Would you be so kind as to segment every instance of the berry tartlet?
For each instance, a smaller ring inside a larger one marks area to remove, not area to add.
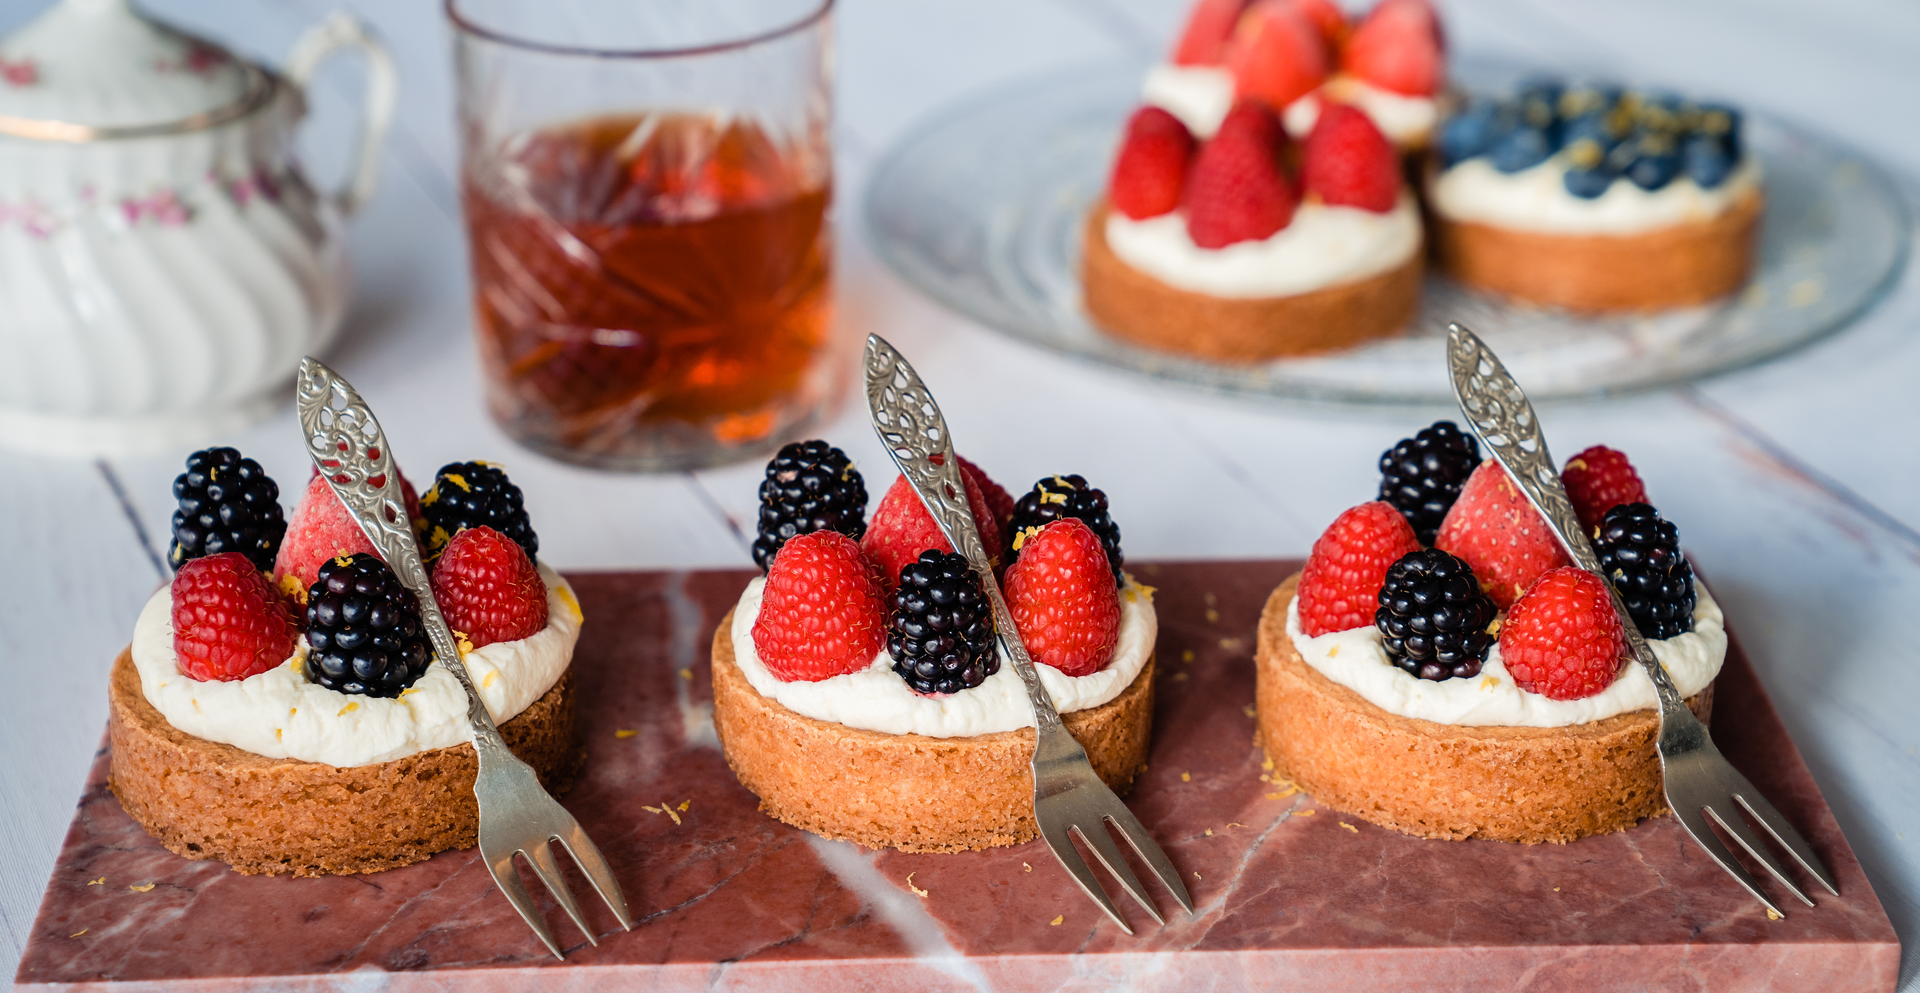
[[[819,440],[789,445],[770,463],[761,490],[761,531],[753,552],[767,574],[753,581],[715,632],[712,651],[714,722],[729,765],[769,815],[807,831],[872,847],[919,852],[952,852],[1016,844],[1035,838],[1030,770],[1033,717],[1024,687],[997,648],[990,608],[978,577],[939,532],[907,481],[897,478],[867,522],[865,483],[843,453]],[[1069,732],[1085,747],[1094,770],[1116,791],[1128,788],[1145,763],[1152,718],[1153,649],[1158,626],[1150,593],[1121,570],[1120,537],[1103,493],[1076,475],[1047,477],[1018,501],[963,458],[969,502],[1022,638]]]
[[[1469,285],[1523,301],[1585,311],[1637,311],[1697,305],[1732,293],[1746,282],[1754,262],[1764,203],[1759,164],[1744,148],[1740,113],[1733,108],[1613,87],[1540,81],[1525,85],[1512,100],[1467,99],[1441,127],[1434,170],[1426,189],[1437,259],[1446,274]]]
[[[1246,362],[1332,350],[1398,331],[1417,309],[1423,255],[1419,212],[1390,144],[1365,114],[1345,104],[1327,104],[1302,145],[1292,143],[1270,103],[1248,96],[1232,108],[1211,138],[1197,143],[1182,121],[1158,107],[1143,107],[1131,117],[1105,196],[1089,211],[1083,235],[1082,284],[1085,306],[1094,323],[1109,334],[1149,348],[1219,361]]]
[[[313,476],[291,520],[283,519],[276,483],[234,449],[195,452],[174,485],[173,581],[149,600],[110,675],[110,786],[128,813],[167,848],[187,858],[223,860],[242,873],[311,875],[368,872],[401,866],[477,842],[476,763],[466,723],[467,696],[452,674],[432,662],[417,599],[389,569],[323,479]],[[583,756],[575,731],[571,660],[582,617],[571,588],[549,567],[535,564],[536,540],[517,489],[499,469],[479,462],[444,466],[423,499],[407,501],[430,562],[434,596],[461,644],[462,660],[510,748],[536,770],[549,790],[569,786]]]
[[[1658,702],[1650,679],[1629,657],[1605,581],[1570,564],[1546,525],[1495,460],[1480,461],[1477,444],[1442,421],[1382,455],[1381,499],[1345,511],[1316,542],[1305,568],[1274,591],[1261,617],[1256,658],[1257,712],[1260,737],[1276,770],[1326,805],[1403,832],[1431,838],[1563,843],[1590,835],[1624,830],[1665,810],[1657,753]],[[1679,550],[1677,532],[1646,501],[1645,489],[1624,454],[1599,446],[1571,458],[1562,476],[1611,582],[1692,710],[1706,721],[1728,644],[1722,614]]]

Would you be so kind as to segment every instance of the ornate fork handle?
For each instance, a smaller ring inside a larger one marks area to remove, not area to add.
[[[1023,683],[1034,710],[1037,728],[1043,733],[1063,727],[1057,712],[1022,641],[1005,633],[1017,630],[994,574],[971,511],[959,465],[943,415],[916,372],[890,344],[877,336],[869,335],[865,356],[869,405],[875,427],[898,468],[922,496],[937,526],[979,575],[992,607],[998,639]]]
[[[416,594],[425,628],[437,659],[457,678],[467,694],[469,722],[482,762],[493,749],[508,750],[462,661],[455,640],[435,600],[407,512],[403,492],[384,433],[368,407],[351,385],[315,358],[304,358],[298,379],[297,408],[307,449],[317,468],[402,583]]]
[[[1662,707],[1663,721],[1689,711],[1667,672],[1655,657],[1603,569],[1579,521],[1545,441],[1531,403],[1495,355],[1472,332],[1458,324],[1449,325],[1449,365],[1455,395],[1466,419],[1546,520],[1576,566],[1603,577],[1635,660],[1650,676]]]

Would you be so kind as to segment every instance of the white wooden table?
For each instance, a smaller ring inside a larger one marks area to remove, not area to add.
[[[1627,451],[1707,574],[1909,949],[1920,933],[1920,640],[1920,283],[1912,274],[1855,328],[1773,364],[1681,389],[1600,404],[1549,405],[1542,416],[1561,455],[1601,442]],[[1109,492],[1129,558],[1298,557],[1339,510],[1373,497],[1379,452],[1445,412],[1231,402],[1140,382],[1025,347],[937,308],[882,268],[863,244],[858,209],[870,164],[917,119],[970,92],[1025,76],[1160,50],[1174,29],[1185,0],[847,0],[837,15],[840,44],[839,310],[850,333],[884,332],[928,374],[968,455],[1016,492],[1044,473],[1078,471]],[[564,569],[748,566],[759,465],[655,477],[603,475],[545,461],[516,448],[485,418],[477,388],[456,180],[449,39],[436,1],[354,2],[396,51],[404,89],[378,196],[351,227],[359,290],[343,336],[328,357],[372,401],[416,481],[447,461],[480,457],[505,463],[526,492],[546,560]],[[11,456],[0,473],[0,976],[11,976],[105,719],[105,676],[141,605],[166,574],[161,563],[182,452],[94,462]],[[1454,49],[1725,94],[1851,144],[1899,176],[1911,204],[1919,174],[1920,8],[1890,0],[1619,0],[1605,5],[1533,0],[1441,0]],[[168,0],[151,4],[169,18],[273,63],[335,0]],[[354,72],[335,66],[317,82],[305,148],[316,172],[338,176],[358,85]],[[290,405],[271,421],[230,439],[296,493],[307,474]],[[821,432],[867,466],[876,496],[892,477],[856,402]],[[9,31],[41,4],[5,0],[0,22]],[[1920,955],[1907,952],[1902,987],[1919,989]]]

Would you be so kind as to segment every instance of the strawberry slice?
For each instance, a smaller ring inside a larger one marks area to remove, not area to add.
[[[533,564],[517,541],[485,525],[460,530],[435,562],[430,585],[449,627],[466,635],[472,648],[524,639],[540,632],[548,625],[549,609],[546,587]]]
[[[1190,173],[1186,191],[1187,227],[1190,238],[1201,248],[1216,249],[1242,241],[1265,239],[1290,224],[1298,198],[1280,163],[1288,140],[1274,112],[1259,101],[1242,101],[1229,113],[1214,138],[1201,147]]]
[[[1510,607],[1547,570],[1572,565],[1546,523],[1498,461],[1488,458],[1469,477],[1436,534],[1435,547],[1456,555],[1470,564],[1483,589],[1501,610]]]
[[[901,569],[915,561],[922,551],[931,548],[952,554],[954,550],[926,510],[920,498],[903,476],[898,476],[877,507],[859,546],[881,569],[883,581],[889,590],[897,583]],[[1005,559],[1004,533],[979,487],[963,469],[962,475],[972,513],[986,551],[996,571]]]
[[[1259,0],[1242,18],[1227,52],[1227,64],[1235,79],[1237,98],[1258,98],[1277,111],[1317,88],[1329,75],[1329,55],[1321,30],[1290,0]]]
[[[1018,631],[1034,661],[1052,666],[1069,676],[1084,676],[1098,671],[1110,661],[1118,638],[1120,607],[1110,565],[1098,535],[1077,518],[1062,518],[1037,529],[1023,541],[1020,557],[1005,572],[1005,596]]]
[[[1301,15],[1317,29],[1327,47],[1327,52],[1337,52],[1350,30],[1344,12],[1330,0],[1287,0]]]
[[[1342,51],[1341,70],[1381,89],[1410,96],[1433,96],[1444,84],[1444,44],[1437,16],[1427,0],[1383,0],[1357,25]]]
[[[1250,0],[1200,0],[1194,6],[1184,29],[1175,47],[1172,59],[1173,64],[1181,66],[1208,66],[1222,63],[1236,26]]]
[[[179,671],[196,680],[236,681],[278,667],[292,655],[300,630],[287,604],[270,585],[261,571],[242,553],[228,552],[192,559],[183,563],[171,582],[173,641]]]
[[[1397,206],[1402,179],[1399,159],[1393,147],[1367,114],[1349,105],[1333,103],[1324,105],[1304,146],[1301,170],[1303,192],[1317,195],[1328,205],[1354,207],[1382,214]]]
[[[1140,220],[1169,213],[1178,207],[1196,142],[1184,124],[1172,114],[1158,107],[1147,106],[1136,110],[1130,119],[1109,183],[1109,199],[1115,209],[1131,219]]]
[[[1380,591],[1389,568],[1404,556],[1422,548],[1406,518],[1389,503],[1376,500],[1344,511],[1314,543],[1298,589],[1298,612],[1304,632],[1310,637],[1374,624]]]
[[[863,669],[872,664],[885,642],[886,615],[885,592],[875,565],[852,539],[836,531],[823,530],[797,536],[785,542],[770,565],[760,609],[751,633],[756,652],[769,671],[783,681],[818,681]]]

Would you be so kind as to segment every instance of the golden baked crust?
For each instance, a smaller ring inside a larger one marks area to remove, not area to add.
[[[910,852],[952,852],[1019,844],[1037,836],[1032,810],[1032,728],[953,739],[873,732],[803,717],[756,691],[737,666],[731,640],[731,610],[716,629],[712,651],[714,722],[728,762],[743,785],[760,797],[762,811],[786,823],[829,838]],[[1067,730],[1085,747],[1093,768],[1108,785],[1123,794],[1145,766],[1152,720],[1154,660],[1150,657],[1139,675],[1118,697],[1104,705],[1062,716]]]
[[[189,859],[220,859],[241,873],[309,876],[380,871],[418,862],[442,850],[476,845],[478,814],[473,788],[477,767],[473,746],[466,744],[421,752],[385,763],[349,768],[267,757],[190,735],[173,727],[145,698],[130,650],[123,650],[110,673],[110,787],[128,813],[168,849]],[[575,734],[573,674],[570,667],[547,693],[499,729],[511,750],[534,767],[544,785],[556,794],[569,787],[585,755]]]
[[[1396,333],[1414,317],[1418,304],[1424,251],[1416,250],[1403,265],[1372,277],[1291,296],[1246,299],[1217,297],[1176,288],[1126,264],[1113,253],[1104,236],[1109,207],[1103,198],[1088,213],[1083,236],[1082,285],[1085,305],[1095,324],[1111,334],[1149,348],[1221,361],[1245,362],[1328,351]]]
[[[1452,726],[1390,714],[1322,675],[1301,659],[1286,631],[1286,613],[1301,577],[1296,573],[1273,592],[1260,617],[1256,658],[1256,702],[1260,737],[1277,770],[1325,805],[1390,828],[1427,838],[1458,839],[1476,837],[1523,843],[1566,842],[1590,835],[1626,830],[1645,817],[1666,813],[1660,767],[1654,747],[1658,715],[1649,709],[1564,728]],[[1686,701],[1703,722],[1711,716],[1712,684]]]
[[[1732,293],[1747,281],[1756,256],[1765,198],[1756,190],[1715,218],[1628,235],[1564,235],[1515,230],[1481,223],[1449,220],[1437,212],[1428,213],[1437,262],[1445,274],[1468,285],[1525,301],[1583,311],[1641,311],[1701,304]]]

